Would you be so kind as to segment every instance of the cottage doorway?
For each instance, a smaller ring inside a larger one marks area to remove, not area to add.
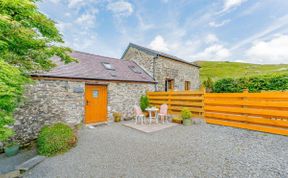
[[[93,124],[97,123],[106,122],[107,120],[107,86],[103,85],[86,85],[85,88],[85,124]]]

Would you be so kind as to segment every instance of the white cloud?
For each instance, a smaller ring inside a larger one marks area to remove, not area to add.
[[[51,2],[55,4],[57,4],[61,1],[59,0],[48,0]]]
[[[218,27],[224,26],[225,25],[231,21],[227,19],[228,20],[224,20],[220,22],[218,22],[218,23],[214,21],[210,22],[209,21],[209,26],[217,28]]]
[[[61,22],[57,22],[56,25],[57,29],[59,30],[61,34],[64,34],[66,30],[67,29],[72,27],[72,23],[65,22],[59,21]]]
[[[227,58],[231,55],[229,50],[223,46],[219,44],[215,44],[205,49],[204,50],[204,51],[199,53],[194,56],[195,60],[207,60],[218,61],[227,60]]]
[[[68,0],[68,7],[71,8],[77,8],[82,6],[86,4],[85,0]]]
[[[251,48],[247,50],[246,54],[249,60],[249,62],[262,63],[288,63],[288,35],[279,35],[268,41],[261,41],[255,42]]]
[[[235,44],[230,50],[236,50],[248,44],[250,45],[252,41],[258,40],[262,38],[266,38],[272,36],[270,35],[275,33],[275,31],[280,31],[278,30],[284,29],[285,32],[288,32],[287,30],[288,24],[288,15],[285,15],[281,17],[274,21],[267,27],[264,30],[257,33],[256,34],[249,37]]]
[[[130,2],[122,1],[118,1],[116,2],[112,2],[107,5],[107,9],[113,12],[114,14],[122,16],[128,16],[132,14],[133,13],[133,9],[132,4],[128,3]]]
[[[151,42],[149,45],[149,47],[153,48],[152,49],[164,52],[170,51],[169,50],[168,46],[165,40],[161,35],[157,35]]]
[[[75,22],[76,24],[83,25],[83,27],[90,27],[94,25],[96,20],[96,18],[94,14],[85,13],[87,14],[83,14],[76,19]]]
[[[247,0],[224,0],[223,10],[222,11],[224,12],[236,7],[239,6]]]
[[[208,34],[205,38],[205,43],[210,44],[212,44],[219,41],[217,36],[214,34]]]

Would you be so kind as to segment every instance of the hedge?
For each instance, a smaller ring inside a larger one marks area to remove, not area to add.
[[[231,78],[220,79],[213,84],[212,92],[219,93],[232,93],[243,92],[243,89],[248,89],[250,93],[251,92],[270,91],[281,91],[288,90],[288,76],[287,74],[285,75],[277,75],[249,77],[244,77],[235,79]]]

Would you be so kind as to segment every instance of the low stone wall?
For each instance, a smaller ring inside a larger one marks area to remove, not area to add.
[[[109,117],[111,121],[113,119],[112,114],[114,112],[118,112],[122,113],[122,117],[125,118],[132,118],[134,115],[133,110],[133,106],[135,105],[139,105],[139,103],[141,95],[145,95],[147,90],[148,91],[154,91],[154,84],[138,83],[109,83],[108,88],[108,105]]]
[[[64,122],[73,125],[77,124],[82,122],[84,114],[84,97],[85,83],[83,82],[59,81],[40,80],[35,82],[35,83],[27,86],[23,102],[14,114],[15,120],[14,130],[16,131],[16,139],[22,143],[26,143],[36,138],[41,128],[45,125],[58,122]]]

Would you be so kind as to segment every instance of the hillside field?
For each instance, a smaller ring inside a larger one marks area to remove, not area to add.
[[[222,62],[214,61],[197,61],[196,63],[201,66],[200,72],[201,80],[203,81],[207,79],[209,77],[211,77],[214,81],[223,78],[237,78],[247,76],[265,75],[274,74],[288,74],[288,64],[263,65],[259,64],[255,64],[243,63],[236,62],[220,61]]]

